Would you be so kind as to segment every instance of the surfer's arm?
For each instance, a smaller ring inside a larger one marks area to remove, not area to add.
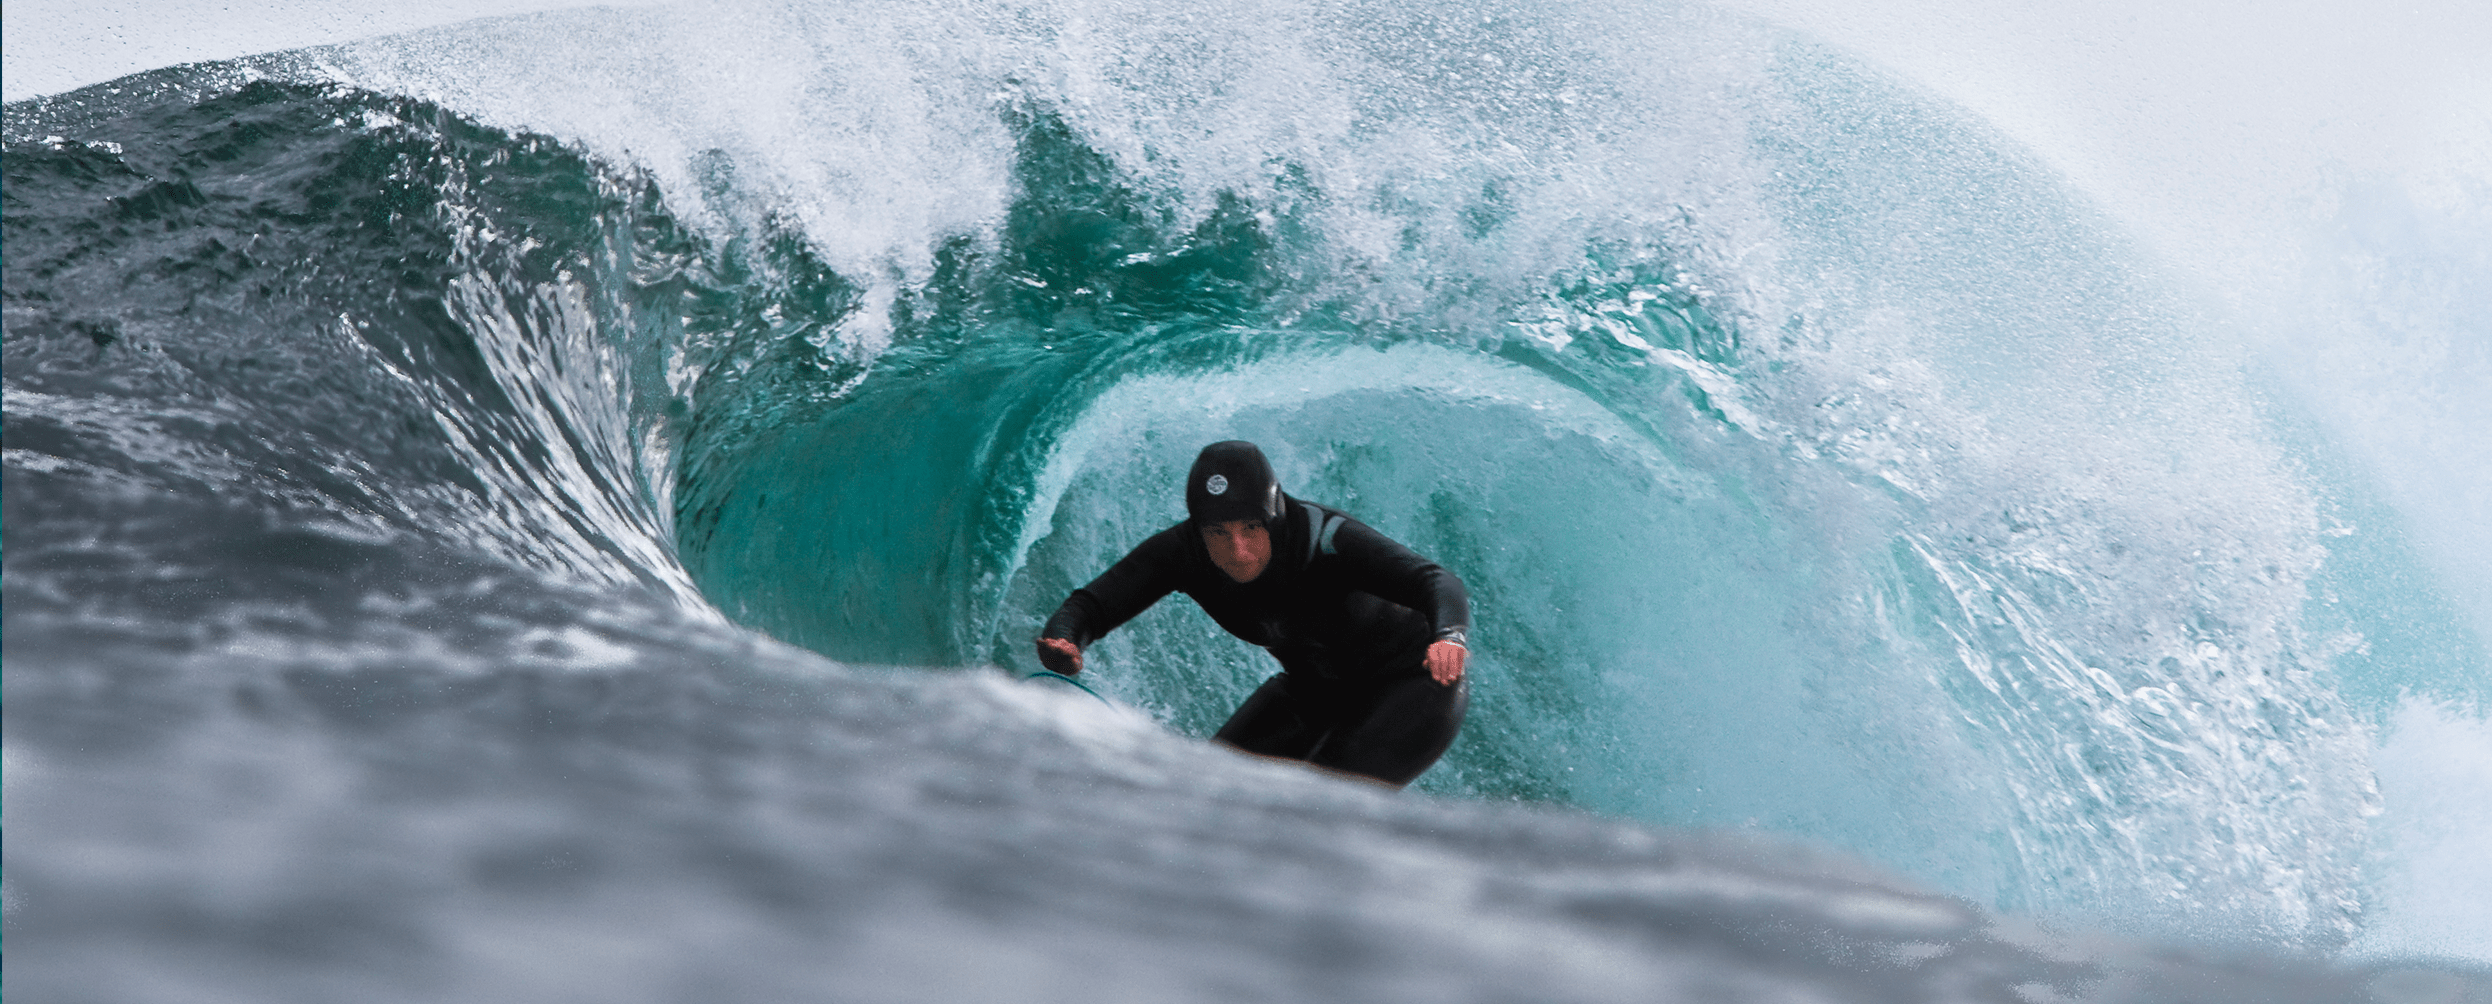
[[[1345,520],[1329,541],[1332,552],[1347,573],[1349,583],[1356,588],[1411,609],[1428,618],[1434,643],[1466,648],[1471,621],[1466,586],[1452,572],[1356,520]]]
[[[1416,611],[1428,618],[1433,636],[1422,661],[1432,680],[1449,687],[1461,679],[1467,662],[1470,619],[1466,586],[1452,572],[1356,520],[1345,520],[1331,536],[1330,548],[1356,588]]]
[[[1182,525],[1151,537],[1092,581],[1069,596],[1045,625],[1039,639],[1040,657],[1052,670],[1067,664],[1077,673],[1080,667],[1080,650],[1143,611],[1175,589],[1185,556]]]

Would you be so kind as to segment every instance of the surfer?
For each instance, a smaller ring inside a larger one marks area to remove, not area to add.
[[[1250,754],[1298,761],[1401,788],[1434,764],[1452,743],[1467,710],[1468,593],[1454,574],[1339,511],[1285,495],[1270,462],[1252,442],[1226,441],[1203,448],[1185,482],[1187,519],[1149,538],[1062,604],[1036,641],[1039,659],[1049,670],[1069,676],[1081,671],[1082,649],[1172,592],[1184,592],[1231,634],[1271,651],[1282,669],[1253,692],[1212,739]]]

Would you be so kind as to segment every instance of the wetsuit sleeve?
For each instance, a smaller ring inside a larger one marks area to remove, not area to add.
[[[1326,543],[1354,587],[1418,612],[1429,619],[1434,640],[1453,642],[1467,646],[1471,621],[1466,587],[1454,573],[1356,520],[1344,520]]]
[[[1048,621],[1040,636],[1067,640],[1082,648],[1147,609],[1178,586],[1186,557],[1181,524],[1148,539],[1083,588],[1075,590]]]

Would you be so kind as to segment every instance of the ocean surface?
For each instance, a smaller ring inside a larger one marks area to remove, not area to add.
[[[2346,433],[2349,406],[2283,376],[2202,263],[2153,252],[2050,165],[1976,117],[1826,43],[1696,5],[1385,3],[821,3],[538,14],[146,74],[5,107],[5,897],[9,995],[23,1002],[394,1001],[2492,1001],[2491,622],[2444,543],[2484,498],[2416,507],[2380,472],[2431,469],[2487,484],[2474,419],[2492,369],[2492,186],[2457,184],[2433,204],[2354,178],[2315,222],[2345,266],[2304,290],[2334,368],[2431,416],[2403,453]],[[1178,477],[1205,442],[1260,442],[1295,495],[1342,507],[1458,572],[1475,598],[1472,719],[1444,762],[1400,795],[1222,752],[1202,741],[1272,665],[1178,599],[1094,647],[1085,679],[1116,703],[1025,683],[1035,629],[1066,593],[1183,511]]]

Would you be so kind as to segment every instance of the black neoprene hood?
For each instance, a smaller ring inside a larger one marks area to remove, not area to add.
[[[1283,493],[1277,476],[1265,455],[1251,442],[1226,440],[1203,448],[1188,474],[1185,497],[1189,516],[1198,526],[1234,520],[1260,520],[1269,525],[1278,524],[1284,513]]]

